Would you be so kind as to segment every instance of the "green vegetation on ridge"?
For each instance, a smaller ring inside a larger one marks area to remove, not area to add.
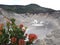
[[[55,11],[55,10],[47,8],[45,8],[35,4],[31,4],[29,5],[24,6],[22,5],[0,5],[0,8],[2,8],[8,11],[12,11],[18,13],[47,13],[45,12],[51,13]]]

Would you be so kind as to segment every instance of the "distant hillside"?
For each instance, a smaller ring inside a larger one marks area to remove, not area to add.
[[[0,5],[0,8],[3,8],[4,10],[11,11],[18,13],[46,13],[46,12],[50,13],[55,12],[55,10],[47,8],[42,7],[36,4],[32,4],[28,5],[25,5],[27,6],[21,5]]]

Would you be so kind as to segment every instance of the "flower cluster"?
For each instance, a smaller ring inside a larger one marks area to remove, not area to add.
[[[36,38],[37,40],[37,36],[34,34],[29,34],[28,37],[29,40],[27,41],[25,41],[27,37],[27,35],[24,35],[25,31],[26,31],[27,27],[26,27],[22,24],[21,23],[18,27],[15,23],[15,19],[14,18],[10,19],[11,23],[9,22],[6,23],[6,27],[5,29],[3,24],[0,24],[0,45],[28,45],[32,44],[32,43]]]
[[[29,36],[28,37],[30,42],[33,42],[36,38],[37,40],[37,36],[34,34],[29,34]]]

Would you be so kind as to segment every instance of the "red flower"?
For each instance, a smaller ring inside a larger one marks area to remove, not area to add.
[[[23,25],[24,24],[20,24],[20,28],[22,29]]]
[[[11,39],[11,43],[16,43],[17,39],[16,37],[12,37]]]
[[[3,30],[3,24],[0,24],[0,31]]]
[[[34,34],[29,34],[29,36],[28,37],[30,42],[33,42],[36,38],[37,40],[37,36]]]
[[[24,40],[25,39],[19,39],[18,44],[19,45],[26,45],[26,44]]]

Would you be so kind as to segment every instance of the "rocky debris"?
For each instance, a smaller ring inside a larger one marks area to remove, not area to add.
[[[45,39],[46,45],[60,45],[60,29],[56,29],[52,31],[50,35],[49,33]]]

